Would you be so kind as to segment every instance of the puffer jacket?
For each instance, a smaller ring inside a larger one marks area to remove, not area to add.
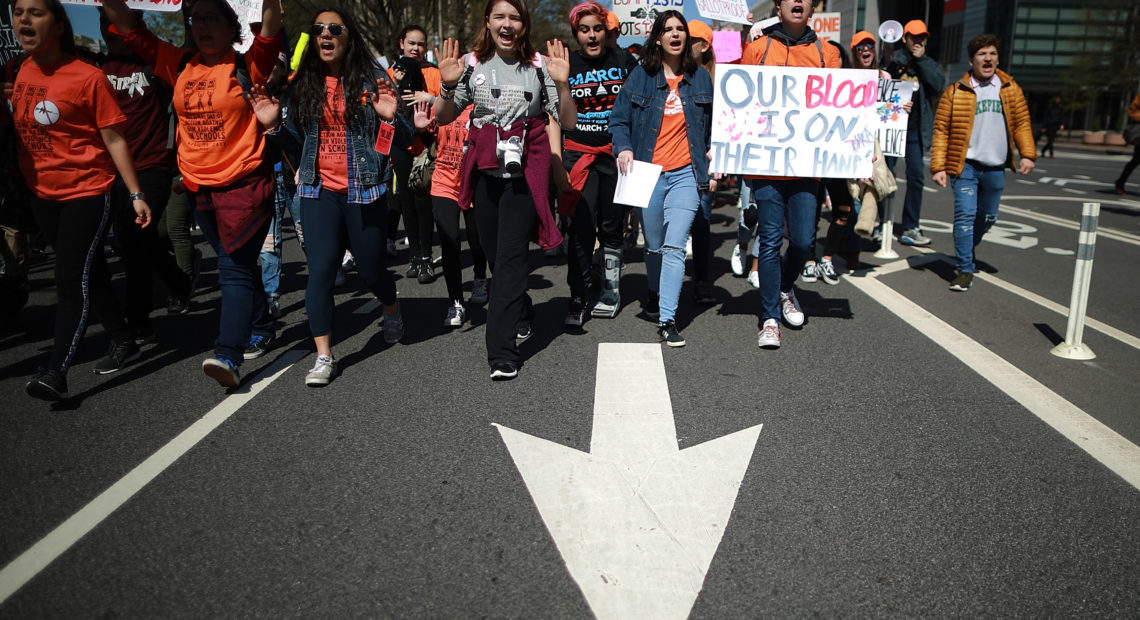
[[[970,75],[968,71],[960,80],[952,84],[944,91],[935,116],[930,168],[932,173],[944,171],[955,176],[961,175],[973,130],[976,101],[976,95],[970,84]],[[1012,147],[1015,143],[1021,157],[1036,160],[1037,156],[1029,111],[1025,97],[1021,89],[1009,74],[997,69],[996,74],[1001,83],[1000,97],[1006,123],[1008,148],[1005,167],[1016,170]]]

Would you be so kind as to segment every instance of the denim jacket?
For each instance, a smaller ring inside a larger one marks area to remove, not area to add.
[[[657,138],[661,128],[666,100],[669,92],[664,70],[660,70],[654,75],[649,74],[639,65],[628,77],[617,97],[609,119],[609,130],[613,138],[613,152],[615,157],[623,151],[632,151],[635,160],[648,162],[652,161]],[[695,73],[683,75],[678,87],[678,94],[682,102],[693,169],[698,186],[702,191],[707,190],[709,182],[709,160],[707,156],[711,134],[711,121],[713,97],[713,87],[711,77],[703,67],[698,67]]]
[[[375,150],[379,119],[373,112],[364,115],[364,127],[355,131],[349,126],[348,133],[348,149],[357,178],[350,178],[348,183],[364,187],[378,186],[391,178],[389,159]],[[319,120],[314,117],[304,129],[299,126],[295,116],[289,113],[289,106],[287,101],[282,107],[282,120],[285,130],[278,133],[283,149],[292,161],[297,162],[298,172],[298,185],[314,185],[318,182],[317,161],[319,150]],[[403,148],[411,144],[413,136],[412,128],[406,119],[397,114],[394,121],[395,131],[392,148]],[[364,93],[371,93],[375,87],[365,82]],[[355,102],[346,101],[346,105],[360,105]]]

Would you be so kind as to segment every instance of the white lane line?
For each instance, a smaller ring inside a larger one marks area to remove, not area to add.
[[[1063,305],[988,273],[976,272],[975,278],[985,281],[1068,318],[1069,307]],[[1140,338],[1093,318],[1086,316],[1085,321],[1086,326],[1129,346],[1140,350]],[[926,255],[931,261],[938,260],[954,265],[956,261],[954,257],[938,252],[930,248],[920,247],[912,248]],[[896,268],[886,274],[905,270],[905,267],[901,269]],[[882,274],[877,270],[871,274],[877,276]]]
[[[290,350],[261,371],[260,375],[226,398],[213,409],[145,460],[23,553],[0,571],[0,600],[1,604],[130,499],[284,373],[295,363],[307,355],[304,350]]]
[[[1062,196],[1044,196],[1022,195],[1002,195],[1002,201],[1015,200],[1028,200],[1036,202],[1043,201],[1059,201],[1075,203],[1081,203],[1085,202],[1078,199]],[[1129,209],[1133,209],[1140,210],[1140,202],[1116,197],[1112,198],[1098,197],[1097,201],[1103,205],[1114,205]],[[1079,213],[1080,209],[1075,209]]]
[[[379,300],[374,298],[360,306],[360,307],[353,311],[354,314],[371,314],[382,305]]]
[[[1088,192],[1086,191],[1068,188],[1063,188],[1063,191],[1076,194],[1082,195],[1086,195]]]
[[[1003,203],[1000,207],[1002,213],[1016,216],[1072,230],[1080,231],[1080,222],[1035,212],[1030,210],[1010,206]],[[1098,239],[1105,238],[1130,244],[1140,246],[1140,236],[1108,227],[1098,226]]]
[[[906,258],[897,260],[878,266],[874,266],[870,271],[878,276],[891,274],[907,270],[939,259],[938,258],[922,256],[913,256]],[[863,272],[869,270],[859,270]]]
[[[1036,185],[1039,183],[1037,182],[1021,179],[1015,179],[1015,181],[1022,184],[1032,185]]]
[[[957,358],[973,371],[1002,391],[1054,429],[1136,488],[1140,490],[1140,448],[999,356],[892,289],[875,277],[849,278],[850,283]]]

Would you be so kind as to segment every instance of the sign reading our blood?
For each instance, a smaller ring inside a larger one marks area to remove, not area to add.
[[[810,26],[820,39],[825,41],[832,40],[840,43],[841,13],[835,12],[833,13],[815,13],[811,19]]]
[[[162,12],[171,12],[180,11],[182,7],[182,0],[126,0],[126,4],[130,9],[155,11]],[[96,7],[102,5],[102,0],[61,0],[62,3]]]
[[[715,75],[712,136],[711,141],[712,171],[719,173],[790,177],[871,178],[879,84],[877,71],[870,70],[738,65],[717,65]]]

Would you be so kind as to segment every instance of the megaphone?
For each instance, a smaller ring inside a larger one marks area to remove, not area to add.
[[[902,24],[894,20],[889,20],[881,23],[878,32],[879,36],[885,43],[894,43],[902,39],[903,32],[903,28]]]

